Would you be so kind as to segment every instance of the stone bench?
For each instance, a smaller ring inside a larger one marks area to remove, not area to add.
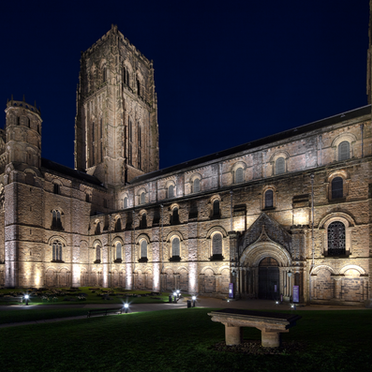
[[[296,321],[300,319],[301,316],[290,314],[276,313],[256,311],[227,308],[209,313],[207,314],[213,318],[211,320],[215,322],[220,322],[225,325],[225,337],[226,345],[239,345],[242,341],[242,331],[241,327],[254,327],[261,330],[261,342],[263,347],[276,347],[280,346],[280,333],[289,332],[289,328],[290,328],[296,325]]]

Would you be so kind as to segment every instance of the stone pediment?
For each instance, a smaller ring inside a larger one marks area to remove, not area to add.
[[[261,242],[273,242],[278,244],[285,248],[289,252],[291,251],[292,237],[290,233],[288,233],[286,229],[277,222],[264,213],[262,213],[252,225],[241,237],[239,243],[239,250],[241,255],[245,248],[253,244]]]

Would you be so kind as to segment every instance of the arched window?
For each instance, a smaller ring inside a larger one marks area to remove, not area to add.
[[[101,234],[100,222],[98,222],[96,226],[95,233],[97,235]]]
[[[223,259],[222,252],[222,235],[219,233],[215,233],[212,238],[212,255],[211,260],[221,260]]]
[[[122,260],[122,246],[120,242],[119,241],[116,245],[116,260],[114,261],[118,262],[121,262]]]
[[[145,204],[145,192],[142,192],[140,195],[140,204]]]
[[[53,210],[52,213],[52,228],[56,229],[60,229],[62,228],[61,217],[61,213],[57,210]]]
[[[140,228],[147,228],[147,218],[146,213],[143,213],[141,219],[140,224]]]
[[[331,185],[332,189],[332,199],[344,198],[343,197],[343,179],[340,177],[335,177],[332,181]]]
[[[213,203],[213,212],[212,217],[217,218],[221,217],[220,216],[220,202],[219,200],[215,200]]]
[[[194,193],[199,192],[200,192],[200,181],[197,177],[193,182],[193,191]]]
[[[275,174],[280,174],[285,173],[285,161],[284,157],[280,157],[276,160],[275,165]]]
[[[267,190],[265,193],[265,208],[272,208],[274,206],[273,201],[273,190]]]
[[[98,244],[95,249],[96,257],[95,263],[100,263],[101,261],[101,248]]]
[[[105,83],[107,79],[107,71],[106,66],[103,66],[102,71],[102,79],[103,83]]]
[[[128,208],[128,197],[124,197],[123,203],[123,207],[126,208]]]
[[[146,240],[142,240],[140,244],[140,257],[139,262],[146,262],[148,261],[147,254],[147,242]]]
[[[125,85],[129,86],[130,84],[129,72],[127,68],[124,65],[123,67],[123,81]]]
[[[236,169],[235,174],[235,183],[239,183],[243,182],[243,168],[240,167]]]
[[[174,238],[172,241],[172,257],[179,257],[180,255],[180,242],[179,238]]]
[[[52,256],[52,260],[58,262],[62,262],[62,243],[57,240],[53,242],[53,249]]]
[[[171,219],[171,224],[177,224],[181,221],[179,221],[179,216],[178,209],[176,206],[174,209],[173,207]]]
[[[53,190],[54,194],[60,194],[60,185],[56,183],[54,183],[53,186]]]
[[[350,158],[350,143],[347,141],[342,141],[338,146],[338,161],[347,160]]]
[[[121,218],[117,218],[116,222],[115,223],[115,230],[116,232],[120,232],[122,228],[121,227]]]
[[[168,188],[168,198],[174,198],[174,186],[172,185],[171,184]]]
[[[346,251],[345,226],[342,222],[336,221],[331,223],[328,227],[328,256],[345,255]]]

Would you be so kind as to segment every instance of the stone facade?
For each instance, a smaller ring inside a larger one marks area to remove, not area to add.
[[[75,170],[41,158],[41,116],[37,108],[13,99],[7,103],[5,129],[0,134],[0,219],[5,229],[0,229],[0,285],[7,287],[97,286],[168,291],[178,288],[185,292],[224,297],[228,296],[230,282],[236,297],[292,300],[299,294],[299,301],[316,302],[361,303],[370,299],[371,275],[371,200],[372,130],[370,105],[166,169],[159,170],[157,108],[153,65],[114,27],[82,55],[79,81],[75,130]]]

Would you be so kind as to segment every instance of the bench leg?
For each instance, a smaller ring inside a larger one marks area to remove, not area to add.
[[[272,347],[270,348],[279,347],[280,345],[280,332],[274,331],[269,331],[261,330],[261,343],[263,347]]]
[[[225,324],[225,339],[226,345],[236,345],[241,344],[242,338],[242,332],[241,327],[231,326],[227,324]]]

